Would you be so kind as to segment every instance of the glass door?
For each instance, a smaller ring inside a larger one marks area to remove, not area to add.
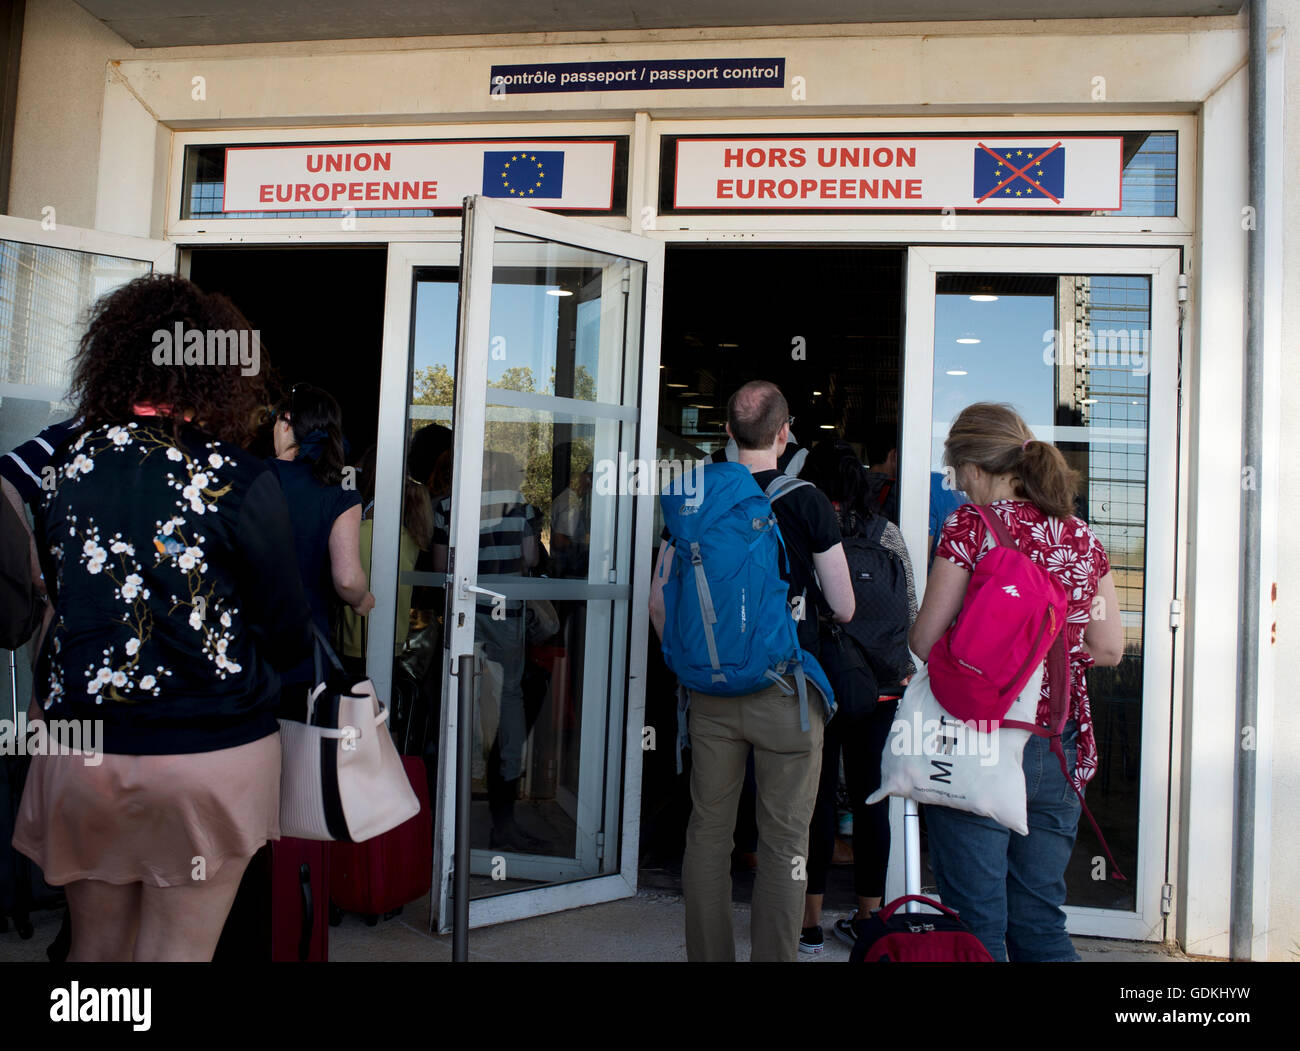
[[[1087,821],[1082,821],[1067,876],[1070,933],[1138,939],[1163,937],[1160,895],[1165,860],[1172,651],[1169,604],[1174,597],[1178,414],[1178,253],[1177,249],[926,248],[909,251],[902,474],[914,479],[923,462],[934,484],[902,488],[902,528],[917,567],[926,566],[936,522],[965,497],[946,491],[941,456],[950,423],[963,407],[978,401],[1010,402],[1040,440],[1054,442],[1081,477],[1076,514],[1088,522],[1106,548],[1116,584],[1126,652],[1118,668],[1092,668],[1087,676],[1100,763],[1087,792],[1088,802],[1127,880],[1115,881]],[[900,857],[891,876],[901,886]]]
[[[176,246],[166,242],[71,227],[50,227],[40,222],[0,215],[0,455],[37,436],[45,427],[69,419],[74,408],[67,400],[73,357],[96,299],[135,278],[153,272],[171,272],[175,270]],[[14,719],[17,707],[24,711],[32,689],[30,643],[2,659],[0,678],[0,719]]]
[[[657,242],[495,200],[467,198],[461,244],[391,246],[377,507],[429,500],[431,542],[408,569],[395,528],[376,525],[376,564],[399,564],[393,631],[417,635],[437,624],[441,710],[433,746],[424,752],[433,783],[435,866],[431,926],[452,929],[456,889],[465,893],[472,927],[633,894],[646,653],[630,641],[645,636],[649,574],[636,555],[651,550],[652,490],[635,464],[654,457],[663,247]],[[379,639],[395,639],[389,625],[375,621],[371,645],[371,673],[383,661]],[[458,822],[468,837],[468,862],[456,880],[455,839]]]

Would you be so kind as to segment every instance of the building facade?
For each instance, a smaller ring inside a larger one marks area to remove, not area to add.
[[[1300,785],[1300,725],[1280,654],[1300,625],[1299,498],[1289,486],[1284,450],[1300,438],[1285,320],[1300,310],[1292,168],[1300,71],[1286,37],[1300,22],[1296,0],[1268,4],[1266,201],[1248,199],[1248,15],[1191,12],[1170,17],[938,21],[843,24],[545,31],[252,42],[238,19],[193,44],[138,46],[72,0],[27,0],[23,21],[0,295],[0,324],[8,327],[0,407],[7,446],[61,410],[62,361],[78,304],[150,265],[237,289],[240,268],[274,277],[283,302],[258,308],[309,342],[350,312],[374,319],[374,341],[293,350],[295,366],[325,358],[336,389],[354,369],[378,450],[378,506],[398,507],[417,431],[460,414],[455,459],[462,511],[510,472],[546,522],[551,555],[571,539],[564,515],[583,507],[582,560],[560,574],[501,588],[509,601],[551,603],[564,625],[546,663],[548,699],[523,761],[523,798],[553,800],[567,846],[519,860],[505,894],[490,885],[491,849],[476,847],[474,923],[488,923],[634,892],[644,791],[670,751],[644,611],[656,525],[648,488],[600,485],[600,465],[689,458],[717,447],[721,405],[756,361],[797,394],[815,430],[845,434],[873,461],[882,442],[899,450],[901,525],[917,566],[925,565],[928,486],[951,416],[973,399],[1011,400],[1085,478],[1080,507],[1110,551],[1126,631],[1126,662],[1092,681],[1102,764],[1088,796],[1129,879],[1118,884],[1083,839],[1070,875],[1072,932],[1175,942],[1194,955],[1227,956],[1232,874],[1241,493],[1258,486],[1263,506],[1258,719],[1247,735],[1258,769],[1253,842],[1254,959],[1294,959],[1300,943],[1300,841],[1286,815]],[[1266,240],[1264,458],[1241,463],[1247,231]],[[399,588],[441,582],[399,568],[396,516],[376,523],[370,656],[380,665],[400,616]],[[465,652],[497,686],[493,702],[481,691],[476,729],[489,743],[515,671],[484,659],[470,619]],[[461,308],[486,350],[456,374],[457,282],[473,259],[489,262]],[[438,915],[446,925],[451,809],[439,805]],[[462,251],[461,197],[476,194],[475,237]],[[283,273],[320,267],[316,294]],[[141,19],[143,39],[169,30]]]

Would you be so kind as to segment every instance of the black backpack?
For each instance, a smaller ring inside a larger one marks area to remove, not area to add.
[[[881,538],[889,522],[885,516],[877,514],[865,522],[852,513],[844,531],[843,546],[847,560],[855,598],[855,613],[851,622],[840,626],[845,634],[860,646],[880,691],[888,693],[898,686],[911,664],[907,637],[910,622],[906,574],[902,559],[882,545]]]

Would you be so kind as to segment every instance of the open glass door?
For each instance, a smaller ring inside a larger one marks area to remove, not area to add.
[[[39,222],[0,215],[0,455],[35,436],[47,426],[68,419],[73,410],[67,399],[73,358],[94,301],[135,278],[153,272],[173,272],[177,250],[172,243],[70,227],[47,228]],[[11,719],[11,676],[17,676],[17,697],[31,697],[30,656],[24,647],[1,669],[0,718]]]
[[[1087,674],[1099,763],[1086,797],[1127,880],[1116,882],[1087,822],[1082,821],[1067,876],[1070,933],[1136,939],[1162,938],[1161,889],[1165,861],[1172,652],[1169,606],[1175,595],[1179,324],[1177,294],[1179,255],[1177,249],[926,247],[909,250],[902,476],[915,479],[922,467],[941,473],[943,447],[950,423],[965,406],[978,401],[1008,402],[1020,413],[1040,440],[1054,442],[1081,477],[1076,513],[1099,535],[1111,563],[1125,636],[1125,655],[1118,668],[1093,668]],[[934,511],[939,522],[949,508],[930,507],[931,492],[943,492],[941,478],[935,486],[902,485],[901,526],[918,570],[927,563]],[[901,886],[901,851],[894,852],[889,895]],[[895,801],[895,835],[901,844],[901,802]]]
[[[470,861],[464,879],[472,927],[634,894],[646,651],[631,642],[647,633],[649,573],[637,553],[651,551],[652,495],[648,473],[632,466],[654,457],[663,247],[658,242],[496,200],[466,198],[459,272],[450,245],[395,244],[391,246],[376,506],[402,506],[396,463],[432,493],[433,534],[428,563],[395,575],[412,599],[398,597],[399,615],[417,610],[443,624],[441,725],[436,752],[433,925],[445,933],[452,925],[458,733],[466,732]],[[376,565],[399,564],[396,518],[376,525]],[[375,618],[370,643],[371,668],[382,672],[389,624]],[[461,685],[470,690],[468,726],[457,718]]]

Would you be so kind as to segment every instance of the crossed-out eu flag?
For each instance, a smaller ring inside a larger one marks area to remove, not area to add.
[[[974,199],[989,198],[1051,201],[1053,197],[1060,201],[1064,198],[1065,146],[1050,149],[1046,146],[984,148],[976,146],[974,160]]]
[[[487,151],[484,155],[483,184],[483,196],[518,199],[561,198],[563,191],[564,151]]]

